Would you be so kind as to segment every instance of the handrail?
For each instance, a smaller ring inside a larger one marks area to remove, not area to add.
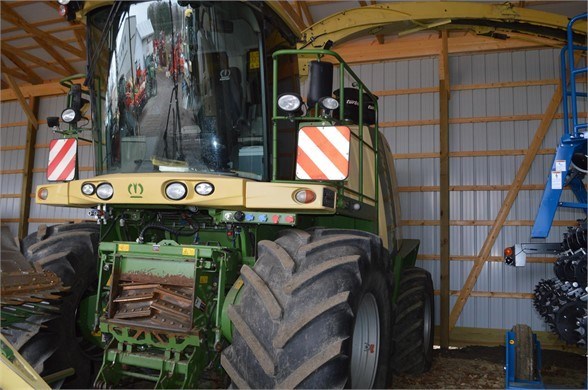
[[[561,78],[563,83],[562,88],[564,92],[564,103],[563,107],[564,113],[564,128],[566,134],[570,134],[568,114],[568,91],[566,86],[567,82],[567,78],[565,62],[565,53],[567,50],[569,74],[570,96],[572,111],[572,123],[573,127],[571,136],[574,138],[580,138],[579,129],[588,127],[586,123],[578,124],[578,116],[577,97],[585,95],[582,93],[578,94],[576,87],[576,77],[581,73],[587,72],[588,67],[576,68],[574,58],[574,51],[579,50],[586,51],[586,47],[574,45],[573,38],[573,24],[580,20],[588,19],[588,13],[583,13],[572,18],[569,22],[567,28],[567,44],[562,50],[561,58],[562,70]]]
[[[378,107],[377,96],[372,93],[344,60],[335,52],[323,49],[287,49],[274,52],[272,56],[273,60],[273,79],[272,126],[272,180],[277,180],[277,164],[278,160],[277,151],[277,121],[282,120],[324,121],[324,117],[303,116],[305,117],[293,117],[279,116],[277,104],[278,64],[278,58],[285,55],[308,56],[317,56],[319,59],[325,56],[330,56],[337,60],[339,67],[339,106],[340,118],[343,118],[345,95],[344,97],[345,78],[345,74],[349,75],[357,85],[359,94],[358,100],[359,106],[359,118],[358,122],[359,130],[359,168],[358,173],[359,191],[360,201],[366,196],[363,192],[363,170],[364,126],[363,109],[364,93],[371,99],[374,106],[376,118],[374,126],[376,136],[378,132]],[[378,170],[379,163],[378,142],[377,136],[372,140],[375,159],[374,164],[374,175],[376,210],[378,206],[378,189],[379,185]]]

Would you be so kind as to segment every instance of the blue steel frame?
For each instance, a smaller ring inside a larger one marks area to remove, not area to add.
[[[567,44],[562,48],[560,56],[560,68],[563,98],[564,133],[557,148],[550,174],[548,176],[542,199],[531,234],[532,238],[544,238],[548,236],[556,211],[558,207],[578,208],[587,212],[588,208],[587,193],[581,178],[577,176],[568,182],[565,182],[573,155],[577,153],[586,153],[587,142],[586,133],[579,130],[588,128],[588,123],[579,123],[577,98],[581,97],[588,98],[587,92],[578,92],[576,86],[577,77],[583,73],[587,73],[588,67],[575,68],[574,55],[575,51],[586,51],[588,47],[575,45],[573,41],[573,33],[572,26],[576,21],[588,18],[588,13],[584,13],[571,19],[567,28]],[[556,172],[556,161],[565,161],[565,170],[561,171],[562,187],[566,185],[570,186],[578,202],[559,202],[563,188],[552,189],[552,172]],[[568,105],[571,101],[571,119]]]
[[[516,367],[516,350],[517,342],[514,331],[506,331],[506,343],[505,386],[506,389],[544,389],[545,387],[542,381],[542,378],[540,373],[542,356],[540,343],[535,333],[532,334],[533,342],[536,352],[536,356],[537,380],[532,381],[520,380],[515,377]]]

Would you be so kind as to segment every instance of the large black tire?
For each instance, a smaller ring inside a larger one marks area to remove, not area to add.
[[[223,351],[221,363],[237,388],[340,388],[344,387],[367,388],[385,388],[391,379],[388,371],[391,341],[390,287],[387,281],[385,269],[385,252],[378,237],[367,233],[345,230],[317,229],[310,233],[298,230],[287,230],[277,241],[260,241],[258,261],[253,268],[243,265],[241,272],[244,282],[240,303],[229,308],[228,314],[234,326],[233,344]]]
[[[55,273],[60,277],[64,285],[70,288],[59,303],[60,312],[58,316],[49,321],[18,350],[43,376],[68,368],[74,368],[75,374],[67,378],[61,387],[86,388],[92,385],[95,365],[87,351],[82,346],[76,323],[77,310],[81,301],[88,292],[96,288],[97,280],[97,251],[99,240],[99,226],[95,224],[68,224],[48,228],[44,234],[34,233],[23,240],[23,253],[28,260],[36,266]]]
[[[393,335],[394,343],[393,366],[396,373],[420,374],[430,370],[432,363],[434,328],[434,309],[433,286],[430,272],[415,266],[404,270],[400,280],[399,293],[396,306],[394,330]]]

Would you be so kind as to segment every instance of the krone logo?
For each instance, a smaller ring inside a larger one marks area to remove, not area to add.
[[[220,72],[220,81],[225,81],[230,80],[231,73],[230,69],[222,69]]]
[[[129,184],[127,189],[130,196],[130,198],[142,198],[142,195],[144,191],[142,184],[138,183],[133,183]]]

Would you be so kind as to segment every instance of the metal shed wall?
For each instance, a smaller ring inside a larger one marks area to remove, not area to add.
[[[382,91],[379,102],[382,130],[397,158],[396,167],[399,183],[404,237],[421,238],[419,265],[433,272],[435,289],[439,290],[439,228],[435,223],[439,218],[439,192],[430,186],[439,186],[439,150],[438,59],[433,57],[353,66],[354,71],[364,80],[372,91]],[[452,152],[474,152],[526,150],[556,87],[555,80],[559,80],[558,49],[545,49],[512,52],[450,56],[450,85],[473,87],[451,91],[450,118],[473,118],[472,120],[450,126],[450,144]],[[1,137],[0,218],[17,234],[26,130],[26,118],[17,101],[1,103],[2,129]],[[536,330],[547,330],[533,309],[531,299],[470,297],[456,326],[485,328],[508,328],[516,323],[528,323]],[[452,157],[450,163],[451,185],[510,185],[523,156],[522,152],[509,155]],[[553,277],[551,264],[535,263],[521,269],[507,267],[498,261],[486,263],[473,292],[530,293],[540,279]],[[487,226],[451,226],[451,256],[462,256],[451,264],[451,290],[460,291],[474,261],[464,259],[476,257],[491,227]],[[451,196],[451,220],[476,223],[493,221],[507,191],[452,191]],[[33,187],[46,182],[45,173],[49,140],[58,137],[48,130],[43,118],[60,113],[65,103],[65,95],[40,99],[38,118],[42,119],[37,138]],[[73,220],[87,219],[87,210],[36,205],[32,201],[28,232],[34,232],[40,224],[51,224]],[[508,220],[533,221],[542,194],[542,190],[522,190],[509,215]],[[491,256],[501,256],[503,247],[529,240],[531,226],[505,226],[492,250]],[[552,160],[553,154],[544,154],[537,156],[524,183],[543,185]],[[93,160],[91,146],[80,146],[79,161],[81,179],[93,175]],[[555,119],[541,148],[554,148],[562,131],[562,119]],[[559,211],[557,220],[574,220],[581,215],[570,211]],[[546,81],[537,85],[501,86],[491,83]],[[553,227],[550,241],[559,241],[566,227]],[[510,116],[523,116],[531,114],[538,116],[525,120],[509,120]],[[489,122],[475,119],[501,116],[500,120]],[[571,199],[571,194],[566,190],[564,199]]]
[[[494,151],[507,154],[514,150],[523,150],[513,155],[450,157],[450,182],[452,186],[475,185],[510,185],[538,126],[542,115],[556,88],[555,80],[559,81],[559,49],[543,49],[512,52],[450,56],[450,86],[470,86],[474,89],[451,90],[449,118],[472,118],[463,122],[450,124],[450,152],[477,152]],[[379,99],[381,127],[396,157],[396,167],[399,183],[404,237],[421,239],[419,265],[431,271],[436,291],[440,286],[440,247],[439,226],[435,224],[439,217],[439,192],[426,187],[439,185],[439,160],[434,154],[439,154],[439,93],[425,91],[438,87],[438,58],[421,59],[358,65],[352,67],[372,91],[385,91]],[[486,223],[486,226],[451,226],[450,256],[461,256],[460,261],[452,261],[450,289],[457,292],[461,289],[508,191],[481,191],[452,191],[450,195],[450,220],[466,223]],[[536,330],[549,330],[533,309],[531,298],[492,298],[471,296],[455,326],[486,328],[508,328],[517,323],[526,323]],[[553,277],[552,264],[533,263],[517,270],[498,261],[490,261],[485,265],[473,292],[531,293],[539,279]],[[533,221],[542,195],[542,190],[521,190],[506,221]],[[502,256],[503,247],[530,240],[531,226],[504,226],[491,252],[491,256]],[[553,153],[537,155],[524,184],[544,184],[552,162]],[[563,130],[562,119],[554,119],[541,149],[555,148]],[[556,220],[572,221],[583,216],[579,213],[563,209],[556,214]],[[488,84],[534,81],[545,81],[544,85],[494,86]],[[553,226],[548,241],[559,241],[566,228]],[[412,89],[411,93],[396,95],[388,93],[400,89]],[[564,198],[572,200],[571,191],[565,191]],[[494,121],[479,120],[487,117],[501,117]],[[520,119],[536,113],[538,119]],[[456,302],[456,295],[451,295],[451,306]],[[439,324],[439,310],[436,310],[436,323]],[[414,186],[425,187],[415,191]],[[462,257],[471,257],[470,262]]]
[[[2,120],[1,139],[1,159],[2,163],[0,179],[0,218],[4,224],[10,227],[12,233],[16,236],[18,231],[18,220],[21,203],[20,196],[23,177],[23,169],[26,144],[27,119],[18,101],[2,102],[0,106]],[[47,183],[46,172],[49,151],[48,144],[52,139],[60,138],[59,134],[54,134],[46,125],[45,117],[59,115],[66,104],[66,95],[40,98],[38,106],[38,118],[40,122],[35,147],[35,156],[33,172],[33,192],[37,185]],[[52,225],[58,223],[88,219],[87,209],[82,209],[37,205],[32,198],[29,219],[29,233],[35,232],[40,224]],[[82,144],[78,151],[79,178],[85,178],[93,175],[94,169],[94,161],[91,146]]]

